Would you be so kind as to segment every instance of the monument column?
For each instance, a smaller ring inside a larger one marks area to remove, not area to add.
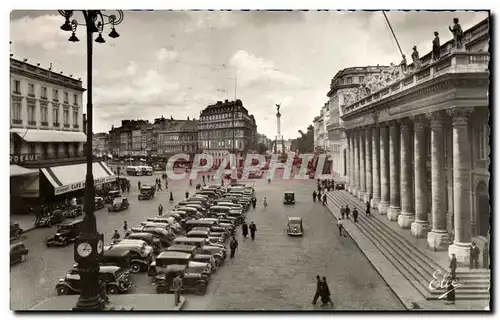
[[[387,214],[389,205],[390,197],[390,182],[389,159],[389,135],[388,128],[386,124],[381,124],[380,129],[380,180],[381,200],[378,205],[378,210],[380,214]]]
[[[365,157],[365,139],[364,130],[362,127],[359,132],[359,144],[360,154],[359,158],[360,168],[360,189],[358,193],[358,199],[363,200],[366,193],[366,178]]]
[[[415,220],[411,225],[411,233],[418,238],[426,237],[428,230],[428,190],[426,170],[428,150],[427,146],[426,125],[424,116],[418,116],[414,118],[414,162],[415,192]]]
[[[355,186],[353,194],[356,198],[360,189],[360,158],[359,137],[359,132],[360,131],[356,130],[355,135]]]
[[[400,160],[399,156],[400,140],[400,136],[398,123],[395,121],[391,121],[389,125],[389,155],[390,177],[390,205],[387,214],[387,218],[391,221],[397,221],[399,215],[401,211],[400,202]]]
[[[371,136],[372,130],[369,126],[365,130],[365,150],[366,182],[366,192],[363,200],[366,204],[366,202],[370,201],[373,196],[372,172],[372,144],[371,146],[372,140]]]
[[[468,135],[468,117],[472,112],[472,108],[454,108],[448,111],[452,118],[453,154],[453,186],[454,224],[455,238],[453,243],[449,248],[449,255],[456,254],[457,262],[463,265],[469,265],[470,261],[471,227],[470,202],[470,193],[471,189],[470,182],[470,147]]]
[[[431,214],[432,218],[432,229],[427,236],[429,247],[435,250],[447,250],[450,240],[446,228],[446,211],[445,190],[446,186],[445,182],[444,133],[444,113],[440,111],[429,115],[430,119],[431,135],[431,184],[432,196],[431,194],[432,208]]]
[[[372,177],[373,195],[371,203],[371,207],[376,209],[381,199],[380,180],[380,130],[378,125],[372,128],[372,133],[371,137],[372,143],[372,159],[373,175]]]
[[[401,175],[400,179],[401,193],[401,213],[398,217],[398,223],[401,228],[405,229],[409,229],[415,218],[414,208],[413,185],[413,179],[412,156],[411,152],[412,150],[412,122],[408,119],[403,119],[400,123],[401,141],[400,148],[401,146],[400,155],[400,167]]]

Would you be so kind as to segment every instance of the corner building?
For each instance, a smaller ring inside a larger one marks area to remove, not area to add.
[[[410,229],[413,235],[420,238],[426,237],[429,247],[434,250],[448,250],[449,254],[455,253],[459,264],[468,266],[470,259],[470,244],[474,240],[481,249],[489,239],[490,228],[489,187],[489,86],[488,19],[464,32],[464,50],[453,49],[453,41],[449,41],[441,47],[441,59],[432,62],[430,53],[422,57],[420,69],[410,64],[405,74],[397,67],[382,71],[375,81],[371,81],[369,92],[357,89],[353,93],[356,98],[345,106],[341,118],[345,128],[347,140],[347,168],[349,180],[348,191],[363,201],[371,201],[371,206],[389,219],[398,223],[401,228]]]

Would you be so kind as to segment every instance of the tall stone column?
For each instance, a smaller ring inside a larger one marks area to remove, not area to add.
[[[411,223],[415,220],[413,191],[413,178],[412,155],[412,122],[408,119],[403,119],[400,123],[401,142],[400,145],[400,169],[401,175],[400,179],[401,193],[401,213],[398,217],[398,223],[401,228],[408,229],[411,227]]]
[[[426,125],[425,119],[422,115],[414,118],[414,161],[415,191],[415,220],[411,225],[411,233],[418,238],[422,238],[427,236],[428,228],[428,190],[426,170],[428,150],[427,146]]]
[[[390,185],[389,150],[389,135],[388,128],[385,124],[380,127],[380,180],[381,200],[378,205],[378,210],[380,214],[387,214],[389,205],[390,197]]]
[[[371,207],[376,209],[381,199],[380,180],[380,130],[378,126],[372,127],[372,166],[373,170],[372,179],[372,183],[373,195],[371,203]]]
[[[358,193],[360,189],[360,158],[359,137],[359,131],[356,131],[355,134],[355,186],[353,195],[357,197]]]
[[[472,112],[472,108],[455,108],[448,111],[452,118],[453,154],[453,184],[454,222],[455,238],[453,243],[449,248],[449,254],[455,253],[458,263],[465,265],[469,265],[470,259],[471,228],[470,201],[470,193],[471,189],[470,182],[470,167],[471,163],[470,156],[470,147],[468,133],[468,117]]]
[[[358,193],[358,199],[363,200],[366,193],[366,176],[365,151],[366,153],[365,146],[365,140],[364,129],[362,128],[359,132],[359,143],[360,155],[359,159],[360,163],[359,168],[360,166],[360,189]]]
[[[389,128],[389,156],[390,178],[390,205],[387,214],[387,218],[391,221],[397,221],[399,215],[401,211],[400,200],[400,160],[399,156],[400,142],[400,136],[398,123],[395,121],[391,121]]]
[[[366,192],[363,200],[365,203],[369,201],[373,195],[372,172],[372,144],[371,146],[372,141],[371,135],[372,129],[368,127],[365,130],[365,162]]]
[[[432,229],[427,236],[429,247],[435,250],[446,250],[449,245],[450,239],[446,229],[446,212],[445,189],[446,188],[445,179],[444,134],[444,124],[445,116],[443,112],[436,112],[429,115],[430,119],[431,135],[431,187],[432,193],[431,197],[432,205]]]
[[[351,187],[352,181],[351,169],[350,158],[351,147],[350,143],[351,139],[351,135],[349,131],[346,131],[347,153],[346,151],[347,156],[347,160],[346,158],[347,164],[347,169],[348,181],[346,190],[349,192]]]

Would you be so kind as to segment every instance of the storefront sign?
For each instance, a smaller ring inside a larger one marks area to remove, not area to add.
[[[55,189],[55,195],[57,195],[77,190],[80,190],[85,188],[85,181],[81,182],[79,182],[69,185],[63,186],[56,188]],[[100,185],[104,183],[108,183],[116,180],[116,176],[111,176],[103,178],[95,179],[94,180],[94,186]]]
[[[39,155],[37,154],[33,154],[27,153],[29,154],[11,154],[10,157],[10,164],[21,164],[38,161],[39,159]]]

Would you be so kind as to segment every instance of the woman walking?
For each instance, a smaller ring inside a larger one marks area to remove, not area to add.
[[[333,302],[331,300],[331,295],[328,284],[327,283],[326,278],[324,275],[322,278],[322,284],[321,288],[320,293],[322,304],[322,306],[324,306],[328,303],[332,306],[333,306]]]

